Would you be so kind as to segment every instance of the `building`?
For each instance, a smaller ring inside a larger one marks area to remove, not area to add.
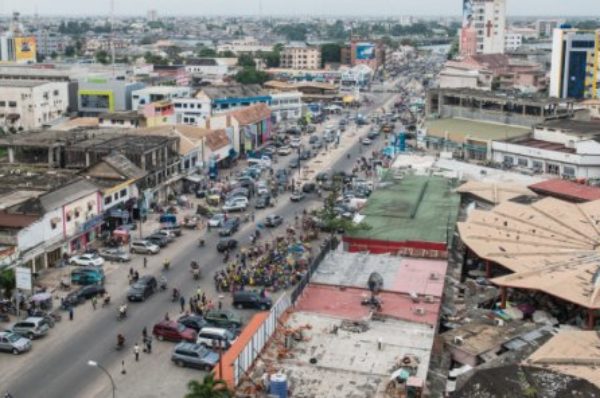
[[[373,78],[374,72],[370,67],[365,64],[359,64],[353,67],[341,67],[340,88],[341,91],[354,91],[369,87]]]
[[[237,58],[195,58],[193,59],[187,59],[185,65],[185,69],[187,73],[200,77],[202,81],[215,82],[222,82],[226,77],[234,75],[237,70]]]
[[[68,84],[64,82],[50,82],[34,80],[6,80],[0,79],[0,125],[4,130],[13,132],[41,127],[52,123],[66,114],[69,110]]]
[[[84,116],[96,116],[103,113],[122,112],[132,110],[132,93],[144,87],[142,83],[99,77],[90,77],[79,82],[78,93],[78,109],[80,114]]]
[[[154,22],[158,21],[158,14],[157,10],[153,9],[147,11],[147,15],[146,18],[148,22]]]
[[[313,70],[321,68],[321,51],[319,47],[315,46],[310,46],[305,43],[294,43],[286,45],[281,51],[280,56],[280,68],[301,69],[306,69]]]
[[[122,112],[104,113],[99,115],[97,119],[97,126],[104,128],[136,128],[141,126],[145,123],[144,116],[140,114],[136,111],[131,111],[129,112]]]
[[[529,185],[529,189],[541,196],[549,196],[574,203],[583,203],[600,199],[600,188],[595,186],[591,186],[563,179],[550,179]]]
[[[588,110],[590,114],[590,118],[593,120],[600,120],[600,99],[588,99],[577,103],[577,107],[579,108]]]
[[[311,82],[305,82],[289,83],[272,80],[264,83],[265,90],[266,89],[289,92],[292,91],[298,91],[302,93],[302,99],[305,103],[310,102],[324,102],[341,101],[343,96],[340,92],[337,85],[327,83]]]
[[[371,70],[375,71],[385,63],[385,49],[383,45],[380,41],[368,41],[362,40],[356,37],[353,37],[350,42],[350,65],[355,66],[361,64],[365,65],[371,68]]]
[[[22,34],[10,32],[6,32],[1,34],[0,35],[0,62],[8,62],[20,64],[29,64],[36,63],[37,57],[36,38],[33,36],[22,36]]]
[[[514,51],[521,47],[523,43],[523,34],[515,31],[511,29],[506,31],[505,36],[505,43],[504,47],[506,52]]]
[[[175,124],[182,124],[200,126],[204,124],[206,118],[211,116],[211,100],[207,97],[200,98],[177,98],[172,101],[175,112]]]
[[[175,121],[175,112],[173,103],[168,100],[162,100],[143,105],[139,111],[143,118],[143,125],[149,127],[173,124]]]
[[[204,87],[201,91],[196,94],[195,98],[204,103],[210,102],[210,114],[229,112],[230,111],[238,108],[247,107],[251,105],[260,103],[269,104],[271,99],[269,94],[258,85],[230,85],[228,86],[214,86]]]
[[[188,98],[191,94],[191,90],[189,87],[167,86],[156,86],[152,87],[146,87],[132,92],[131,104],[133,110],[142,110],[147,104],[163,101],[167,101],[169,102],[177,98]]]
[[[512,139],[493,141],[492,146],[492,160],[508,167],[517,167],[543,173],[570,178],[583,179],[600,178],[600,127],[600,123],[558,119],[535,125],[532,134]]]
[[[587,31],[562,27],[554,30],[552,49],[552,59],[549,95],[558,98],[595,99],[600,97],[598,92],[600,76],[600,30],[594,31]]]
[[[371,227],[366,230],[359,230],[346,234],[343,239],[345,249],[350,252],[391,253],[413,257],[445,258],[452,238],[460,200],[459,196],[453,192],[450,181],[442,177],[407,175],[398,180],[389,175],[385,180],[386,186],[378,189],[370,196],[365,207],[360,211],[364,223]]]
[[[35,33],[38,54],[48,57],[64,54],[67,46],[73,45],[72,39],[70,36],[52,32],[46,29],[42,29]]]
[[[216,49],[217,53],[232,52],[237,55],[244,54],[253,54],[259,52],[269,52],[273,49],[271,45],[265,45],[260,43],[259,41],[252,37],[247,36],[239,40],[235,40],[224,43],[218,45]]]
[[[487,91],[491,91],[492,87],[493,76],[492,72],[478,65],[474,65],[466,62],[451,61],[447,61],[438,75],[438,83],[440,88],[445,89],[467,88]]]
[[[460,51],[461,55],[504,53],[505,47],[506,15],[506,0],[463,0],[463,21],[460,36]]]
[[[564,19],[540,19],[535,21],[535,28],[538,38],[549,38],[553,37],[553,31],[558,28],[566,22]]]
[[[299,91],[274,91],[270,93],[271,99],[270,110],[271,108],[271,117],[273,122],[278,123],[282,121],[297,121],[302,115],[303,101],[302,103],[303,94]]]

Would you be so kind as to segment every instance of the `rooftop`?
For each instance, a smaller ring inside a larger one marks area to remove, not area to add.
[[[588,135],[593,136],[600,135],[600,121],[585,121],[561,119],[557,119],[555,120],[550,120],[535,126],[536,128],[540,128],[560,130],[565,133],[569,134],[582,135]]]
[[[31,88],[41,86],[49,82],[38,80],[33,80],[13,79],[15,80],[9,79],[0,79],[0,87]]]
[[[451,181],[442,177],[407,175],[401,181],[393,180],[388,176],[385,185],[375,191],[370,197],[365,208],[360,212],[365,216],[364,221],[372,228],[368,230],[361,230],[348,234],[352,238],[362,238],[366,239],[398,242],[411,241],[446,243],[452,233],[457,216],[460,199],[458,194],[454,193]]]
[[[263,103],[251,105],[228,113],[234,118],[242,125],[246,125],[255,124],[271,117],[271,111],[269,106]]]
[[[510,200],[525,195],[529,195],[533,196],[536,194],[523,185],[506,183],[494,183],[475,181],[469,181],[458,187],[456,191],[463,194],[469,194],[488,203],[496,205],[504,201]]]
[[[491,261],[508,269],[514,273],[492,279],[495,285],[539,291],[586,308],[600,308],[600,292],[595,276],[598,272],[600,264],[600,253],[596,250],[600,243],[600,200],[579,204],[575,204],[548,197],[528,205],[511,202],[503,202],[489,211],[475,209],[470,212],[467,221],[456,223],[462,240],[480,258]]]
[[[201,140],[205,139],[207,145],[212,151],[217,150],[229,144],[229,139],[224,129],[217,129],[215,130],[180,124],[175,125],[169,125],[150,127],[139,129],[135,129],[133,133],[142,135],[175,136],[179,137],[180,141],[179,151],[181,155],[185,155],[197,148]]]
[[[180,86],[153,86],[149,87],[146,87],[132,92],[132,95],[158,94],[168,95],[174,93],[179,93],[182,91],[190,91],[190,87]]]
[[[248,85],[240,85],[218,86],[203,87],[199,94],[203,93],[211,99],[216,100],[228,98],[243,98],[264,96],[268,95],[261,87],[260,85],[254,84]]]
[[[547,141],[545,141],[528,137],[519,138],[512,140],[507,141],[513,144],[520,145],[532,148],[545,150],[557,152],[568,153],[574,154],[577,151],[573,148],[568,148],[563,144]]]
[[[480,99],[486,99],[491,101],[518,104],[529,104],[539,106],[543,105],[568,103],[574,101],[566,99],[550,98],[542,94],[505,93],[497,91],[491,92],[468,88],[460,88],[456,89],[448,88],[441,88],[431,90],[432,93],[441,93],[445,95],[453,95],[461,97],[470,97]]]
[[[0,202],[4,205],[11,203],[16,204],[20,202],[22,195],[35,197],[39,196],[38,192],[42,193],[53,189],[58,186],[61,186],[71,181],[74,177],[76,171],[63,169],[50,169],[46,167],[38,167],[29,165],[11,164],[0,165],[0,192],[7,193],[8,197],[0,196]]]
[[[445,118],[443,119],[431,119],[426,121],[425,124],[427,131],[427,135],[462,143],[467,137],[471,139],[486,141],[491,140],[500,140],[518,137],[525,136],[529,133],[531,129],[523,127],[496,123],[490,123],[464,119],[456,118]]]
[[[561,179],[551,179],[528,186],[533,191],[541,195],[550,196],[574,202],[586,202],[600,199],[600,188],[581,184],[567,180]]]

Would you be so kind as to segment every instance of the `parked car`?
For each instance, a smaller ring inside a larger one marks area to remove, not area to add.
[[[224,310],[217,310],[215,309],[207,311],[204,315],[204,319],[208,322],[218,326],[222,328],[232,328],[230,327],[241,328],[243,323],[239,316],[230,311]]]
[[[302,143],[301,138],[297,137],[295,137],[290,140],[290,147],[295,148],[296,148],[300,147]]]
[[[223,226],[219,232],[219,235],[224,237],[233,235],[239,229],[239,225],[240,225],[239,219],[235,218],[233,219],[228,219],[223,225]]]
[[[319,137],[315,136],[317,138],[312,144],[313,149],[319,149],[323,147],[323,142]]]
[[[30,350],[32,346],[31,340],[20,335],[9,331],[0,332],[0,351],[10,352],[16,355],[22,353],[26,352]]]
[[[85,267],[83,268],[76,269],[71,272],[71,283],[79,285],[90,285],[103,284],[105,279],[104,271],[100,268],[94,267]]]
[[[207,327],[202,329],[197,335],[196,343],[205,347],[212,347],[216,345],[224,348],[228,350],[236,339],[236,336],[230,331],[228,329],[211,327]]]
[[[226,198],[227,202],[234,198],[238,197],[249,198],[250,193],[249,189],[241,187],[240,187],[233,190],[227,194]]]
[[[94,253],[84,253],[86,254],[78,255],[74,256],[69,259],[69,263],[72,265],[85,266],[102,266],[104,263],[104,259],[96,254]]]
[[[160,247],[154,243],[150,241],[144,240],[139,240],[137,241],[133,241],[131,245],[130,251],[133,253],[144,254],[156,254],[160,252]]]
[[[157,281],[155,277],[151,275],[144,275],[128,289],[127,296],[128,301],[144,301],[156,291],[157,287]]]
[[[289,199],[293,202],[298,202],[302,201],[305,197],[305,194],[301,191],[295,191],[297,192],[293,192]]]
[[[255,208],[258,209],[263,209],[269,206],[270,204],[270,196],[268,195],[260,195],[256,200],[255,204]]]
[[[106,292],[105,287],[101,285],[93,284],[82,287],[75,291],[70,293],[64,298],[63,303],[63,307],[71,305],[78,305],[82,303],[86,300],[96,296],[102,295]]]
[[[27,337],[31,340],[37,338],[43,337],[47,334],[49,330],[49,326],[45,320],[40,317],[29,317],[24,320],[18,321],[10,328],[10,331],[19,335]]]
[[[238,241],[234,239],[230,238],[222,238],[217,244],[217,251],[220,253],[224,252],[227,250],[231,250],[235,249],[238,245]]]
[[[121,262],[127,262],[131,260],[131,256],[125,251],[121,249],[115,248],[103,248],[99,250],[99,255],[106,260],[110,261]]]
[[[167,231],[174,235],[174,236],[178,237],[182,235],[182,230],[181,225],[177,224],[167,224],[169,225],[165,225],[161,226],[160,230],[163,231]]]
[[[208,221],[208,225],[211,227],[221,227],[223,224],[225,220],[225,214],[223,213],[217,213],[212,216]]]
[[[241,197],[235,197],[229,201],[225,203],[225,204],[222,208],[222,210],[226,212],[239,211],[243,211],[247,209],[249,202],[247,198]]]
[[[240,309],[245,308],[265,310],[270,309],[273,303],[271,297],[264,297],[260,295],[260,293],[253,291],[238,291],[233,294],[233,306]]]
[[[164,248],[168,245],[169,241],[166,236],[159,234],[152,234],[145,237],[145,240],[150,243],[160,248]]]
[[[193,329],[189,328],[182,324],[175,321],[161,321],[153,326],[153,334],[158,340],[163,341],[163,340],[179,342],[183,341],[195,343],[196,342],[197,334]]]
[[[292,149],[288,146],[283,146],[279,148],[277,152],[279,156],[286,156],[292,153]]]
[[[319,172],[316,176],[316,181],[325,181],[329,180],[329,176],[328,173],[324,172]]]
[[[219,362],[219,355],[216,353],[201,345],[187,342],[181,342],[176,345],[171,356],[171,360],[178,366],[183,367],[189,367],[198,368],[202,370],[209,371]]]
[[[315,143],[320,140],[318,136],[314,135],[312,135],[309,139],[308,143],[309,142],[310,145],[311,143],[311,145]]]
[[[302,190],[303,192],[309,194],[307,193],[312,193],[316,191],[317,185],[314,183],[305,183],[304,185],[303,183]]]
[[[197,315],[184,315],[177,320],[177,322],[182,324],[186,327],[194,330],[198,332],[204,327],[212,326],[212,325],[201,316]]]
[[[361,140],[361,144],[364,145],[370,145],[372,144],[372,140],[370,138],[366,137],[365,137]]]
[[[289,166],[292,169],[296,169],[300,167],[300,159],[297,157],[296,157],[290,161]]]
[[[152,235],[157,236],[161,236],[165,238],[169,243],[174,241],[176,237],[176,235],[174,232],[164,229],[160,229],[153,232]]]
[[[301,160],[309,160],[312,156],[312,152],[309,150],[305,150],[300,153],[299,158]]]
[[[281,216],[272,214],[266,217],[265,222],[265,226],[267,227],[274,228],[282,224],[283,223],[283,219]]]

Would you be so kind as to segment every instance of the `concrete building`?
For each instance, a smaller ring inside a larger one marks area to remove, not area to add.
[[[280,68],[303,69],[308,69],[313,70],[321,68],[321,51],[319,47],[315,46],[310,46],[305,43],[294,43],[284,46],[280,54]]]
[[[128,111],[132,110],[132,93],[137,90],[141,89],[144,85],[142,83],[117,80],[101,77],[92,77],[80,81],[78,91],[78,108],[80,113],[84,116],[96,116],[102,113],[107,113]]]
[[[217,53],[227,52],[230,51],[237,55],[244,54],[251,54],[259,52],[269,52],[273,50],[272,45],[265,45],[260,43],[259,41],[252,37],[246,37],[239,40],[235,40],[224,43],[218,45],[216,49]]]
[[[505,47],[506,15],[506,0],[463,0],[463,22],[460,37],[460,51],[462,55],[483,54],[489,54],[504,53]]]
[[[200,126],[204,124],[205,119],[211,115],[211,100],[207,97],[200,98],[177,98],[172,101],[175,112],[175,124],[182,124]]]
[[[296,122],[302,115],[302,110],[303,104],[302,100],[303,94],[298,91],[274,91],[270,93],[271,99],[270,110],[271,108],[272,121],[276,123],[287,120]]]
[[[600,123],[568,120],[553,120],[535,126],[531,135],[510,140],[500,140],[492,143],[492,160],[508,167],[517,167],[543,173],[561,176],[566,178],[589,179],[595,179],[600,178],[600,144],[598,140],[600,136]]]
[[[491,91],[492,87],[493,76],[492,72],[479,66],[464,62],[451,61],[447,61],[438,76],[438,83],[440,88],[444,89],[448,88],[452,89],[461,88],[477,89],[478,90]]]
[[[64,55],[66,47],[74,44],[70,36],[52,32],[46,29],[43,29],[36,32],[35,36],[37,45],[37,53],[49,58],[54,55]]]
[[[222,82],[226,77],[234,75],[237,70],[237,58],[197,58],[195,59],[190,59],[186,60],[185,69],[187,73],[200,77],[202,81],[215,82]]]
[[[505,34],[505,50],[506,52],[518,50],[517,49],[522,46],[523,42],[523,34],[512,30],[507,30]]]
[[[599,98],[600,94],[598,91],[600,83],[600,30],[594,31],[585,31],[568,28],[558,28],[553,31],[552,60],[550,78],[550,96],[561,98],[592,99]]]
[[[171,101],[177,98],[188,98],[191,94],[191,90],[189,87],[167,86],[156,86],[152,87],[146,87],[132,92],[131,96],[132,110],[141,110],[148,104],[161,101]]]
[[[135,128],[139,127],[143,125],[145,121],[143,115],[141,115],[136,111],[132,111],[128,112],[122,112],[104,113],[99,115],[97,119],[98,123],[97,124],[98,127],[107,128]]]
[[[552,38],[554,29],[558,28],[567,21],[563,19],[540,19],[535,21],[535,28],[538,38]]]
[[[13,131],[38,128],[50,124],[66,114],[69,110],[68,82],[47,82],[35,80],[0,80],[0,127],[7,131]]]
[[[269,104],[271,99],[268,93],[262,89],[260,85],[231,85],[227,86],[219,86],[205,87],[194,97],[204,103],[210,102],[210,114],[222,113],[260,103]]]
[[[590,117],[593,120],[600,120],[600,99],[588,99],[577,103],[577,107],[589,111]]]

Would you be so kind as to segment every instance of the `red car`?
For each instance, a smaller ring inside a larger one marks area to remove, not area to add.
[[[182,324],[174,321],[162,321],[154,325],[153,330],[153,334],[159,341],[166,340],[177,342],[185,341],[195,343],[197,338],[197,334],[195,330],[188,328]]]

